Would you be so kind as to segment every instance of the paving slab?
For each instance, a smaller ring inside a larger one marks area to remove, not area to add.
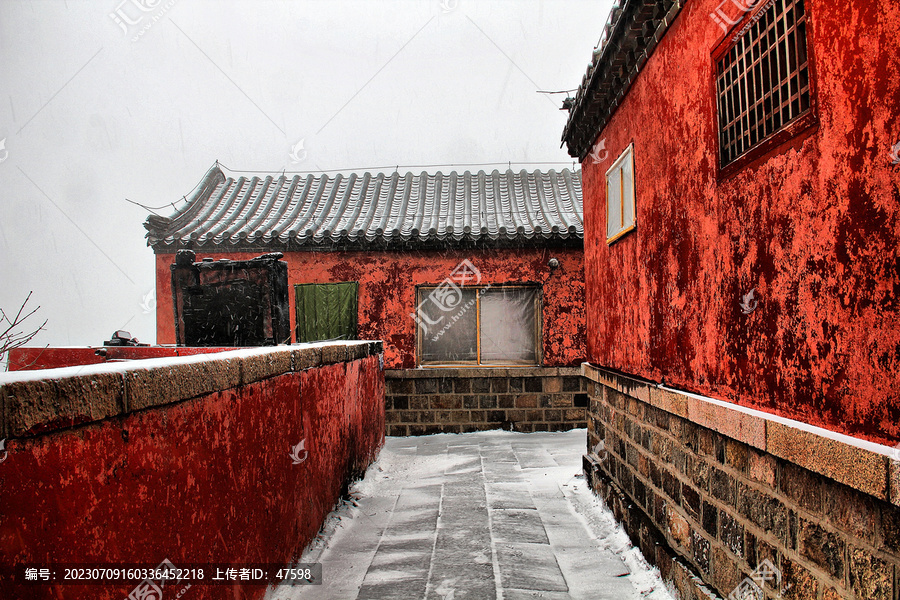
[[[504,600],[570,600],[571,596],[565,592],[555,592],[534,590],[508,589],[504,591]]]
[[[560,569],[553,550],[548,544],[530,543],[500,543],[496,544],[503,588],[543,591],[558,591],[567,592],[569,588]]]
[[[464,599],[483,600],[496,598],[497,592],[494,576],[493,566],[488,555],[487,562],[436,562],[430,575],[426,598],[434,600],[447,600],[448,595],[453,600],[459,600]]]
[[[490,508],[495,509],[513,508],[530,509],[536,509],[534,501],[528,487],[523,484],[513,483],[515,484],[501,484],[489,486],[487,492],[487,501]]]
[[[490,509],[493,538],[499,542],[521,542],[545,544],[550,544],[539,513],[537,509]]]
[[[498,431],[388,439],[377,461],[351,490],[352,501],[344,501],[327,521],[322,533],[303,555],[300,562],[322,562],[324,583],[320,586],[274,586],[267,592],[266,600],[383,600],[387,599],[468,600],[672,600],[655,571],[642,560],[601,500],[591,494],[580,471],[586,431],[582,429],[564,433],[518,433]]]
[[[559,464],[545,448],[521,444],[514,444],[512,447],[517,457],[519,465],[524,469],[535,468],[557,467]]]

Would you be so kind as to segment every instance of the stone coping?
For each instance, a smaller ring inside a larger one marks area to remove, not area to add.
[[[392,379],[450,378],[490,378],[525,377],[579,376],[583,375],[581,367],[531,367],[488,368],[484,367],[428,367],[422,368],[385,370],[385,378]]]
[[[158,358],[28,371],[0,373],[0,439],[35,436],[140,410],[178,402],[206,394],[226,390],[290,372],[297,372],[324,365],[353,361],[382,353],[383,347],[381,341],[341,341],[241,349],[191,356]]]
[[[638,399],[650,405],[741,442],[880,499],[900,505],[900,450],[769,413],[720,400],[666,387],[640,378],[629,376],[583,362],[582,373],[590,380]]]

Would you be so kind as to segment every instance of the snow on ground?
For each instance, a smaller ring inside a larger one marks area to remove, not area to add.
[[[587,431],[583,429],[568,432],[523,434],[501,431],[388,439],[378,459],[328,518],[319,536],[309,545],[300,562],[322,562],[323,584],[315,586],[280,586],[269,589],[267,600],[398,598],[423,598],[439,600],[498,599],[672,600],[656,569],[649,565],[601,500],[592,494],[580,469]]]

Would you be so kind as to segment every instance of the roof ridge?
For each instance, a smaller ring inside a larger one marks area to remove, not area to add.
[[[583,211],[580,170],[500,169],[458,172],[358,173],[354,172],[300,176],[243,173],[236,178],[228,176],[216,165],[208,172],[204,182],[185,207],[169,218],[150,216],[145,223],[149,245],[159,252],[170,252],[180,248],[248,250],[287,250],[305,247],[319,248],[385,246],[421,247],[441,243],[443,247],[473,243],[484,245],[518,245],[551,242],[582,246],[583,234]]]

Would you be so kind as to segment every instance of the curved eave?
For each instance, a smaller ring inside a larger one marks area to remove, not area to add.
[[[411,251],[418,250],[440,250],[466,248],[501,249],[557,247],[583,249],[583,233],[552,234],[548,232],[535,232],[530,235],[502,236],[474,236],[470,234],[453,235],[370,237],[365,236],[333,238],[277,239],[264,244],[256,243],[200,243],[185,241],[153,244],[152,248],[156,254],[170,254],[182,249],[190,249],[200,253],[273,252],[336,251],[352,250],[360,251],[397,250]]]
[[[596,137],[604,128],[669,27],[680,12],[686,0],[620,0],[612,8],[604,32],[578,89],[563,132],[562,141],[571,156],[583,161],[590,151]]]

